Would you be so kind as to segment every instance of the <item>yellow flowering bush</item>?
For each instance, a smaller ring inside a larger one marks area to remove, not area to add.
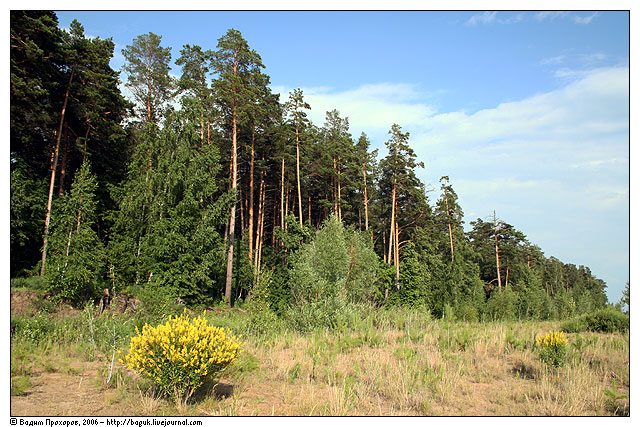
[[[129,368],[149,377],[156,382],[162,391],[178,401],[182,399],[186,401],[203,382],[206,376],[215,374],[235,360],[242,346],[241,342],[228,330],[208,325],[204,315],[191,319],[185,311],[182,315],[169,318],[166,323],[153,327],[145,323],[141,332],[136,328],[137,335],[131,338],[129,351],[122,362]]]
[[[568,345],[568,341],[563,332],[549,331],[549,332],[536,338],[536,346],[539,359],[550,366],[559,367],[564,365],[566,358]]]

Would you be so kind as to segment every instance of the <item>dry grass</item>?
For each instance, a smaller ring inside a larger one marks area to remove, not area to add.
[[[48,415],[81,415],[96,414],[91,405],[101,405],[100,414],[135,415],[371,415],[451,415],[582,416],[628,414],[628,398],[611,401],[604,392],[616,381],[621,395],[629,393],[629,335],[584,333],[568,334],[571,345],[567,365],[553,371],[537,359],[532,347],[536,335],[558,327],[554,322],[502,323],[450,323],[409,316],[405,321],[392,319],[378,327],[301,335],[289,332],[255,341],[249,337],[244,354],[223,376],[215,387],[211,384],[191,404],[177,406],[160,396],[148,385],[141,387],[141,378],[132,378],[121,366],[119,383],[112,387],[81,379],[84,373],[72,373],[51,365],[53,357],[42,358],[49,364],[38,367],[23,362],[15,367],[21,375],[37,374],[38,380],[33,393],[12,397],[12,415],[26,414],[35,397],[46,400],[48,391],[54,393],[43,407]],[[73,386],[86,401],[75,400],[76,405],[66,405],[64,389]],[[93,361],[88,368],[95,372],[100,361]],[[583,343],[577,347],[578,335]]]

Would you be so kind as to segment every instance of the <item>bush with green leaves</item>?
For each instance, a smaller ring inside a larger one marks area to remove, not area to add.
[[[562,332],[550,331],[546,334],[536,338],[536,347],[539,359],[547,365],[558,368],[565,365],[568,347],[568,341]]]
[[[289,281],[294,301],[286,314],[296,328],[302,330],[335,326],[337,318],[344,315],[346,306],[350,304],[369,301],[373,294],[378,264],[378,258],[372,248],[370,240],[353,230],[346,227],[333,215],[326,221],[310,243],[304,244],[295,255]]]
[[[96,218],[97,201],[95,199],[95,192],[97,188],[97,181],[91,172],[89,162],[85,160],[74,177],[70,192],[57,200],[52,209],[47,261],[45,265],[45,277],[48,284],[46,289],[58,298],[79,305],[97,295],[102,285],[105,261],[105,253],[103,245],[94,229]]]
[[[37,275],[26,277],[20,277],[12,278],[10,282],[10,286],[13,290],[13,288],[18,288],[30,290],[41,290],[46,287],[46,283],[43,278]]]
[[[492,320],[515,320],[517,299],[517,294],[513,292],[508,288],[501,290],[494,290],[488,300],[485,309],[487,316]]]
[[[565,332],[570,333],[590,331],[593,332],[619,332],[623,333],[629,330],[629,316],[611,307],[609,307],[590,314],[587,314],[565,321],[562,325],[561,329]]]
[[[604,308],[606,309],[599,310],[591,314],[585,315],[585,322],[586,320],[588,330],[596,332],[625,332],[629,330],[629,316],[613,308]]]

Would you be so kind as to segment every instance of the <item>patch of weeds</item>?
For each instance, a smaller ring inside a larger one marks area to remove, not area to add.
[[[570,342],[571,347],[573,347],[576,351],[581,352],[587,345],[587,341],[583,339],[584,338],[580,335],[575,335],[574,340]]]
[[[412,360],[416,359],[417,355],[417,350],[413,348],[406,346],[402,345],[393,351],[393,353],[398,359],[403,360]]]
[[[260,360],[255,356],[247,351],[242,351],[239,355],[237,359],[227,368],[226,372],[235,377],[245,375],[252,372],[257,371],[260,367]]]
[[[466,349],[471,347],[473,343],[473,334],[468,329],[464,328],[464,329],[457,331],[455,337],[456,344],[458,348],[462,351],[466,351]]]
[[[408,326],[406,330],[407,337],[408,337],[410,341],[416,343],[423,340],[425,335],[422,329],[418,327],[410,326]]]
[[[29,377],[16,376],[11,378],[11,388],[10,392],[12,396],[22,396],[26,394],[28,389],[33,386]]]
[[[371,327],[366,329],[363,336],[362,335],[362,340],[369,346],[373,348],[378,347],[382,345],[384,341],[382,335],[375,328]]]
[[[606,408],[615,415],[622,416],[629,416],[630,412],[628,402],[622,401],[629,398],[628,394],[621,393],[618,389],[616,380],[614,379],[612,382],[612,389],[604,389],[603,392],[607,397],[606,404]]]
[[[532,367],[527,365],[523,362],[518,362],[511,370],[512,374],[522,379],[532,380],[535,379],[535,371]]]
[[[46,359],[42,362],[42,366],[45,372],[50,373],[56,372],[57,371],[57,367],[54,364],[51,359]]]
[[[293,367],[289,369],[288,373],[288,377],[290,382],[293,382],[300,376],[301,364],[300,362],[296,362],[296,363]]]
[[[335,344],[338,352],[344,352],[354,348],[357,348],[363,345],[366,341],[365,337],[360,336],[345,335],[338,339],[337,339]]]
[[[625,347],[625,342],[614,338],[609,343],[612,350],[623,350]]]
[[[505,351],[507,352],[520,351],[524,351],[526,348],[526,344],[525,340],[518,339],[511,329],[508,329],[505,334]]]
[[[37,343],[50,337],[54,329],[53,322],[47,316],[40,314],[29,317],[13,317],[11,320],[11,327],[13,338],[28,340],[32,342]]]
[[[426,386],[435,394],[438,383],[442,380],[444,373],[444,368],[440,364],[437,369],[427,366],[422,375],[422,384]]]
[[[446,352],[451,351],[454,343],[454,338],[452,338],[451,333],[449,327],[445,330],[440,329],[438,336],[438,346],[442,354]]]
[[[420,411],[422,414],[422,415],[426,416],[430,415],[430,402],[426,400],[425,400],[421,402],[420,407]]]

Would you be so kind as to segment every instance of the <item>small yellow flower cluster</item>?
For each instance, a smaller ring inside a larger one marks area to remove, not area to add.
[[[555,347],[566,344],[568,341],[563,332],[548,331],[548,333],[542,336],[538,336],[536,340],[538,346],[543,347]]]
[[[136,328],[137,335],[131,338],[129,351],[124,361],[128,367],[148,376],[156,382],[169,394],[178,389],[189,392],[201,385],[204,377],[209,374],[214,374],[231,363],[237,356],[243,344],[227,330],[208,325],[204,314],[191,320],[186,312],[181,315],[172,317],[164,324],[153,327],[145,324],[141,332]]]

